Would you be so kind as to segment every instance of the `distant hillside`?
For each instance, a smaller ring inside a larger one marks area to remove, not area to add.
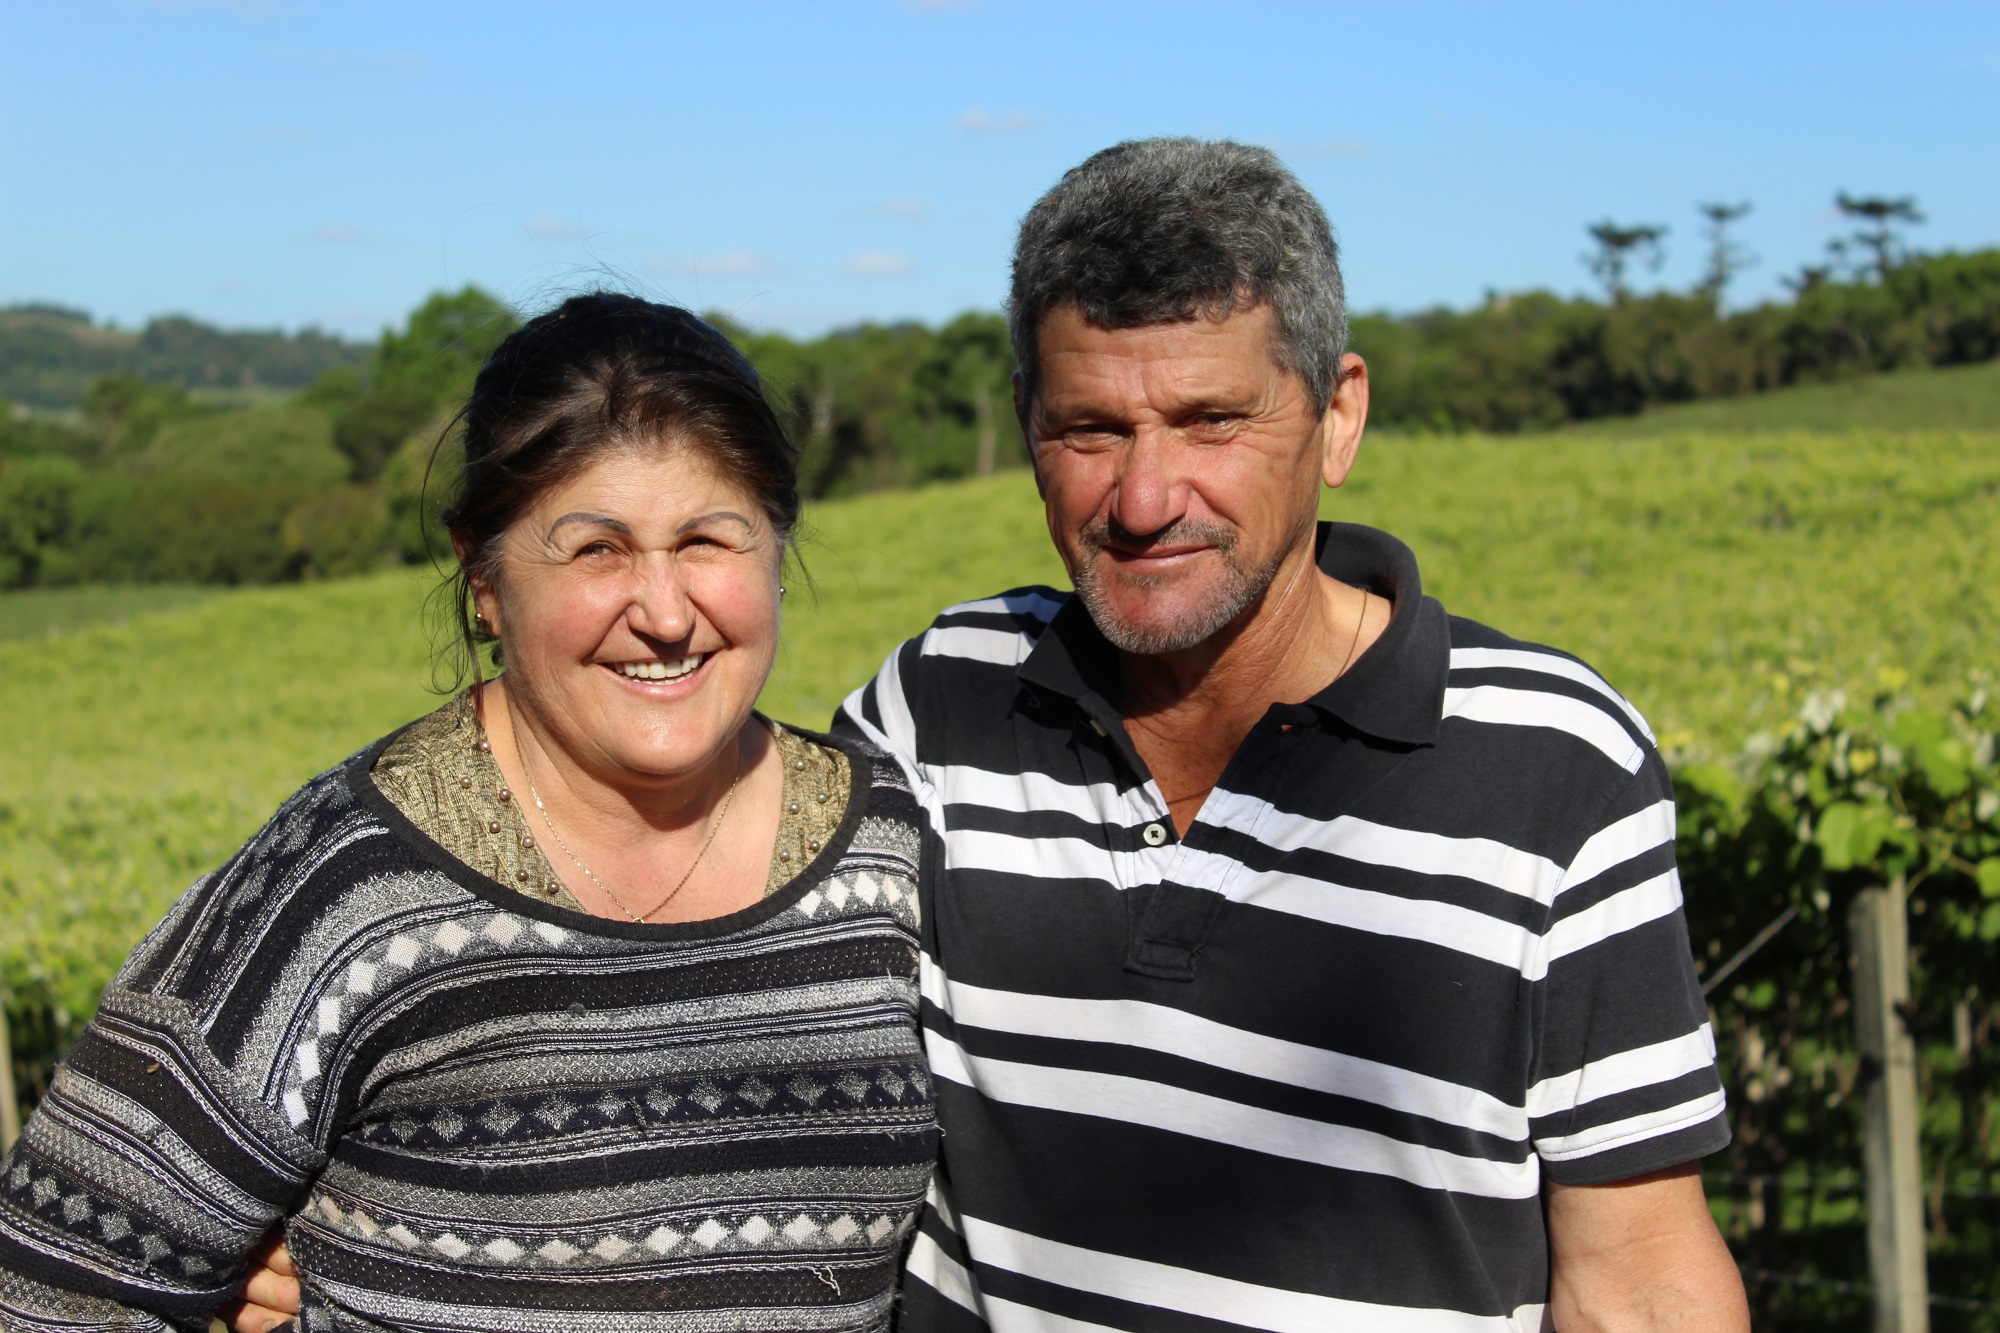
[[[1700,402],[1656,407],[1636,416],[1593,420],[1568,426],[1564,433],[1625,438],[1700,432],[1741,433],[1875,431],[1990,431],[2000,428],[2000,362],[1979,365],[1916,369]]]
[[[331,367],[364,367],[373,345],[347,341],[308,329],[294,336],[275,331],[225,331],[179,315],[155,318],[138,332],[93,323],[87,312],[44,303],[0,308],[0,398],[36,407],[57,409],[77,406],[90,382],[103,375],[122,373],[196,389],[298,389]]]

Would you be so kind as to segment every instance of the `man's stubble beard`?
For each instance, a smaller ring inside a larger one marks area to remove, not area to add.
[[[1072,579],[1096,627],[1117,649],[1137,655],[1157,655],[1192,648],[1221,631],[1260,598],[1276,576],[1284,551],[1277,551],[1263,569],[1252,569],[1237,559],[1237,534],[1227,527],[1182,520],[1152,538],[1163,545],[1192,541],[1207,544],[1220,561],[1220,583],[1207,589],[1197,605],[1163,623],[1135,624],[1117,619],[1098,556],[1110,540],[1108,524],[1101,519],[1086,526],[1079,535],[1085,555]],[[1131,582],[1141,589],[1162,584],[1171,576],[1148,576]]]

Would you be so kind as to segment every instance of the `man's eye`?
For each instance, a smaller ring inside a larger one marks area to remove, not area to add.
[[[609,542],[597,541],[588,544],[578,550],[576,554],[580,557],[609,555],[614,553],[615,549]]]

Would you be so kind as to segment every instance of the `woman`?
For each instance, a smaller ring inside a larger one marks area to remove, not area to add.
[[[204,1327],[265,1230],[280,1221],[305,1286],[304,1329],[869,1329],[886,1326],[898,1247],[922,1198],[936,1142],[916,1031],[915,808],[894,764],[846,743],[768,723],[752,711],[778,646],[781,565],[798,509],[793,452],[747,364],[718,333],[683,311],[602,293],[574,299],[510,336],[482,371],[464,413],[465,466],[448,520],[466,645],[491,638],[505,672],[310,782],[226,866],[197,882],[127,962],[0,1175],[0,1324],[10,1328]]]

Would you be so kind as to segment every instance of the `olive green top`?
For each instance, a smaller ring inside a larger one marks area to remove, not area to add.
[[[580,912],[586,912],[552,868],[542,841],[550,828],[531,802],[510,791],[489,749],[469,691],[409,726],[384,749],[371,772],[377,786],[419,829],[468,866],[523,893]],[[766,719],[785,769],[779,829],[764,890],[766,896],[783,886],[817,854],[845,816],[850,780],[847,756]],[[557,845],[550,850],[568,860]]]

